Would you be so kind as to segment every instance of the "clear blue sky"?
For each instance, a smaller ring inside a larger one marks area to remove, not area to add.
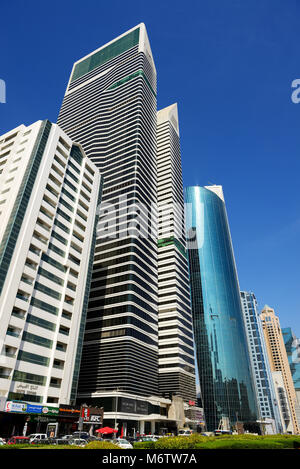
[[[0,134],[22,123],[29,124],[39,119],[49,118],[55,123],[73,62],[142,21],[146,24],[158,73],[158,104],[160,108],[177,101],[179,106],[184,181],[185,185],[217,183],[223,185],[239,274],[241,289],[254,291],[262,308],[266,303],[276,309],[283,327],[290,326],[300,337],[300,193],[299,189],[300,167],[300,106],[291,102],[291,82],[300,76],[300,2],[296,0],[178,0],[156,1],[130,0],[109,2],[98,0],[7,1],[1,3],[1,45],[0,78],[5,80],[7,85],[7,104],[0,104]]]

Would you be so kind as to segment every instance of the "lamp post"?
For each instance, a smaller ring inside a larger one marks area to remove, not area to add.
[[[116,398],[115,415],[115,422],[114,426],[115,430],[119,429],[117,427],[118,423],[117,425],[117,419],[118,403],[118,393],[120,388],[118,386],[116,389]],[[114,438],[116,438],[116,433],[114,433]]]

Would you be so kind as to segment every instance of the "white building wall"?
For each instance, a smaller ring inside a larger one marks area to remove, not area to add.
[[[100,183],[100,175],[96,167],[59,127],[46,121],[39,121],[28,127],[22,126],[0,137],[0,215],[0,241],[5,244],[5,232],[15,206],[20,198],[20,189],[30,167],[31,158],[38,145],[41,131],[48,126],[49,134],[43,136],[45,145],[38,170],[32,182],[25,212],[18,234],[7,270],[0,273],[5,276],[0,301],[0,376],[8,376],[0,379],[0,397],[17,398],[25,393],[28,402],[55,403],[66,404],[70,401],[80,326],[83,312],[89,263],[96,218]],[[82,156],[81,165],[72,153],[77,150]],[[7,182],[11,174],[15,174],[14,180]],[[2,190],[11,184],[9,192]],[[7,142],[14,142],[9,146],[7,154]],[[62,350],[56,349],[58,342]],[[10,172],[18,165],[16,171]]]

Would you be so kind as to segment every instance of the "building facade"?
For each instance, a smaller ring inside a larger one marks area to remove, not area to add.
[[[195,379],[194,346],[190,297],[190,289],[187,252],[186,247],[184,212],[184,202],[182,178],[178,116],[177,103],[157,112],[157,172],[158,182],[157,191],[159,220],[158,225],[158,294],[159,298],[158,307],[159,335],[159,392],[163,394],[174,393],[182,397],[187,401],[195,400],[196,396]]]
[[[287,393],[284,382],[283,376],[281,371],[272,371],[272,377],[274,385],[276,400],[278,404],[278,409],[280,417],[282,429],[283,433],[293,433],[292,416]]]
[[[89,290],[97,219],[97,209],[101,195],[101,177],[95,166],[85,155],[81,147],[73,142],[58,126],[46,120],[37,122],[27,127],[22,125],[0,137],[0,242],[0,322],[0,396],[8,401],[21,400],[29,403],[53,405],[75,403],[79,369]],[[8,409],[15,407],[9,404]]]
[[[186,188],[185,196],[187,217],[187,240],[188,246],[195,345],[203,405],[207,427],[210,432],[217,429],[221,420],[229,420],[230,426],[242,421],[245,428],[253,428],[256,424],[257,417],[256,402],[244,327],[239,285],[223,193],[221,186],[212,186],[202,187],[196,186]]]
[[[241,300],[243,309],[244,321],[251,364],[252,371],[256,390],[259,418],[260,422],[266,422],[264,432],[268,434],[277,433],[282,433],[283,429],[280,418],[273,380],[269,363],[261,322],[257,307],[257,301],[253,292],[241,291]]]
[[[299,349],[300,344],[300,340],[296,337],[291,328],[282,328],[282,334],[287,354],[292,376],[293,381],[296,393],[297,399],[298,404],[300,404],[300,347]]]
[[[157,241],[155,212],[151,209],[157,203],[156,146],[156,72],[145,26],[140,24],[77,62],[74,65],[57,121],[70,137],[81,143],[88,157],[99,169],[104,178],[102,204],[95,254],[79,384],[79,398],[99,397],[109,392],[121,392],[148,397],[158,392]],[[149,221],[150,212],[153,218]]]
[[[282,373],[283,381],[287,397],[291,415],[293,432],[295,434],[299,433],[299,426],[296,413],[297,407],[297,400],[296,393],[288,360],[287,354],[284,343],[282,332],[280,326],[279,318],[275,315],[275,311],[266,304],[260,315],[262,323],[265,340],[270,364],[271,371],[275,372],[279,371]]]

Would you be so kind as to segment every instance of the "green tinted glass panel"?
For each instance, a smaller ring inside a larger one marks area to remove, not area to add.
[[[18,360],[26,361],[27,362],[37,364],[44,366],[48,366],[49,364],[49,358],[35,354],[20,350],[18,354]]]
[[[115,41],[111,44],[102,49],[78,63],[75,67],[72,77],[71,82],[88,73],[97,67],[114,58],[131,48],[138,44],[139,40],[139,27],[125,36]]]
[[[58,315],[59,311],[59,309],[53,306],[48,303],[42,301],[36,298],[32,297],[31,300],[30,304],[35,307],[43,310],[55,315]]]
[[[138,76],[142,76],[153,94],[156,96],[156,94],[147,78],[142,70],[139,70],[125,77],[111,85],[108,89],[114,89],[120,86]]]
[[[33,384],[40,385],[44,385],[46,382],[46,377],[29,373],[23,372],[16,370],[14,372],[13,379],[14,381],[18,381]]]
[[[53,341],[31,333],[24,331],[23,333],[22,340],[25,341],[38,345],[48,348],[52,348],[53,342]]]
[[[31,314],[28,314],[27,317],[26,321],[29,323],[39,326],[48,330],[55,331],[56,327],[56,324],[53,323],[44,319],[37,317]]]
[[[187,257],[187,254],[185,249],[181,242],[172,236],[171,237],[158,240],[158,248],[159,248],[174,244],[181,253],[183,256]]]

